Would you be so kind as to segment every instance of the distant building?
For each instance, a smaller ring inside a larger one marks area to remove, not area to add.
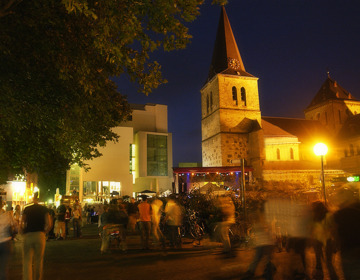
[[[305,110],[305,119],[300,119],[276,117],[265,117],[261,115],[258,87],[258,78],[246,71],[239,51],[224,7],[222,7],[212,60],[207,80],[201,90],[202,134],[202,163],[204,167],[225,167],[238,166],[241,159],[245,159],[246,167],[253,169],[253,181],[268,182],[272,181],[295,182],[311,186],[319,183],[320,159],[314,155],[313,148],[317,142],[323,142],[329,146],[329,152],[326,157],[325,172],[329,177],[340,176],[346,173],[360,173],[360,103],[334,80],[329,75],[310,104]]]
[[[120,126],[112,129],[120,136],[118,142],[108,142],[106,147],[98,149],[103,155],[88,162],[87,163],[91,169],[87,172],[76,165],[72,166],[67,175],[67,180],[66,193],[69,194],[79,195],[80,201],[101,201],[105,199],[109,199],[113,196],[122,196],[126,195],[133,196],[144,190],[149,190],[157,192],[159,194],[172,189],[173,174],[172,173],[172,134],[168,132],[167,110],[167,106],[156,104],[148,104],[144,105],[130,104],[133,111],[131,119],[124,123]]]

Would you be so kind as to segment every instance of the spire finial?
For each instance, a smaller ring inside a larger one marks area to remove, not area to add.
[[[331,76],[330,78],[330,72],[328,66],[327,69],[327,75],[330,80]]]

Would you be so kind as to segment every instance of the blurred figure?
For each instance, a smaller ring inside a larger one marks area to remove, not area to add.
[[[21,226],[22,224],[23,238],[24,241],[23,246],[23,279],[26,280],[41,280],[43,272],[43,259],[45,250],[46,240],[46,234],[50,229],[51,227],[49,215],[47,208],[38,204],[37,192],[35,193],[33,203],[32,205],[25,207],[23,212]]]
[[[294,253],[294,254],[291,258],[291,268],[290,275],[293,279],[297,279],[308,278],[307,272],[306,253],[306,249],[311,243],[311,238],[312,214],[309,205],[304,204],[299,202],[289,202],[287,212],[288,216],[288,222],[286,230],[287,230],[288,234],[286,249]],[[302,266],[299,267],[299,262],[297,257],[300,257]]]
[[[272,253],[274,249],[275,240],[271,231],[271,226],[266,220],[265,212],[263,204],[253,216],[252,220],[253,222],[253,228],[255,235],[255,255],[248,269],[242,279],[251,279],[254,277],[256,268],[257,268],[261,260],[264,258],[266,264],[262,275],[265,279],[269,280],[273,279],[273,275],[276,269],[271,261]]]
[[[126,224],[128,219],[124,220],[124,214],[121,213],[117,205],[111,203],[109,207],[105,207],[105,212],[101,216],[101,223],[103,226],[102,238],[101,253],[103,254],[108,252],[108,250],[110,243],[110,235],[116,232],[120,235],[123,234],[122,226],[123,226],[125,222]],[[122,248],[125,248],[124,244]]]
[[[77,201],[74,206],[74,209],[72,214],[73,218],[73,222],[74,238],[80,238],[81,236],[81,229],[82,215],[81,207]]]
[[[133,199],[131,196],[130,201],[127,207],[127,211],[129,219],[128,227],[128,231],[134,234],[135,232],[136,225],[139,214],[139,211],[136,203],[134,197]]]
[[[149,241],[151,229],[151,207],[150,205],[147,201],[147,196],[142,194],[141,199],[142,197],[142,202],[138,205],[139,213],[140,226],[141,236],[141,241],[142,249],[149,249]]]
[[[310,242],[311,238],[312,214],[309,205],[299,202],[293,201],[279,197],[274,197],[268,200],[264,205],[265,211],[264,210],[267,224],[272,225],[272,234],[282,238],[281,244],[285,238],[286,240],[286,250],[291,253],[289,256],[289,266],[283,267],[284,279],[308,279],[306,263],[306,249]]]
[[[57,219],[57,234],[60,235],[56,238],[59,240],[63,240],[66,238],[65,221],[66,206],[64,205],[64,201],[62,200],[61,199],[60,204],[57,210],[56,221]]]
[[[71,219],[72,213],[72,208],[71,210],[70,206],[66,206],[65,219],[65,228],[66,236],[70,235],[69,234],[69,223]]]
[[[313,216],[312,237],[312,245],[314,249],[316,258],[316,269],[313,274],[313,279],[323,279],[324,276],[322,267],[323,251],[325,252],[325,259],[327,267],[331,280],[335,280],[339,279],[335,271],[333,264],[333,256],[336,251],[335,232],[335,225],[333,219],[333,217],[323,202],[317,201],[311,204],[311,208]]]
[[[232,251],[229,234],[230,225],[235,224],[235,207],[231,197],[228,196],[218,197],[218,206],[220,210],[221,214],[221,222],[219,222],[219,229],[220,239],[223,245],[223,253],[227,255],[228,256],[234,256]]]
[[[21,220],[21,210],[20,205],[16,205],[15,207],[14,216],[13,216],[18,226],[19,227]]]
[[[47,239],[55,239],[55,218],[55,213],[54,208],[56,211],[56,207],[54,206],[49,205],[48,208],[49,215],[51,224],[51,227],[47,235]]]
[[[340,251],[345,279],[350,280],[359,279],[360,271],[360,221],[360,203],[358,194],[348,189],[341,189],[337,194],[339,210],[334,213],[334,220],[337,227],[337,233],[340,245]]]
[[[8,261],[10,256],[12,245],[12,241],[11,243],[12,236],[11,232],[16,232],[18,227],[16,222],[10,212],[5,212],[3,208],[5,204],[0,195],[0,279],[4,279],[4,280],[8,279]]]
[[[120,226],[119,233],[120,243],[120,247],[122,251],[126,251],[127,249],[126,236],[127,231],[127,227],[129,220],[127,212],[124,204],[120,204],[119,206],[120,216]]]
[[[152,211],[152,230],[154,238],[154,241],[157,246],[161,243],[161,244],[164,249],[165,245],[165,242],[163,234],[160,229],[160,222],[163,211],[163,203],[160,199],[156,198],[152,201],[151,205]]]
[[[20,228],[21,218],[21,209],[20,205],[16,205],[15,208],[14,212],[13,213],[13,217],[16,223],[17,230],[18,229]],[[18,241],[18,238],[14,236],[13,235],[13,240]]]
[[[166,205],[165,210],[165,221],[167,226],[169,230],[169,237],[170,247],[175,248],[173,247],[180,248],[181,248],[181,240],[180,227],[182,224],[182,212],[180,207],[174,199],[169,199]]]

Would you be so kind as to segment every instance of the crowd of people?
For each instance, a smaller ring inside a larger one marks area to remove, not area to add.
[[[168,239],[170,247],[181,248],[181,236],[179,229],[182,222],[182,209],[178,202],[172,198],[167,199],[165,207],[163,201],[157,198],[148,199],[147,195],[143,195],[140,202],[132,198],[127,203],[121,200],[114,200],[108,205],[104,205],[99,217],[99,227],[102,238],[101,253],[103,254],[108,253],[108,249],[112,238],[116,237],[122,250],[126,251],[127,247],[126,242],[126,235],[135,233],[139,230],[141,239],[141,248],[145,250],[149,250],[151,246],[151,237],[153,237],[153,242],[155,246],[164,249],[166,244],[165,240]],[[165,224],[168,232],[167,238],[160,228],[161,224]]]
[[[310,203],[305,203],[301,201],[293,201],[282,198],[273,198],[264,202],[257,212],[252,213],[252,220],[254,236],[255,256],[242,279],[253,279],[256,270],[261,260],[265,259],[266,264],[263,273],[264,279],[271,279],[276,272],[276,268],[272,262],[272,256],[276,249],[286,249],[290,254],[290,264],[287,270],[287,279],[309,279],[320,280],[324,279],[324,266],[326,266],[328,279],[337,280],[343,277],[347,280],[360,279],[360,206],[359,195],[348,189],[341,189],[336,195],[331,208],[325,201],[317,201]],[[309,267],[309,262],[306,255],[308,251],[312,251],[314,257],[313,266]],[[335,254],[339,255],[338,268],[335,268]]]
[[[42,279],[44,253],[47,239],[62,240],[69,238],[72,229],[72,238],[82,238],[81,228],[85,224],[96,222],[102,239],[100,253],[107,254],[112,243],[116,243],[123,252],[127,250],[127,235],[140,234],[140,245],[143,250],[149,250],[153,248],[163,249],[167,247],[180,249],[182,245],[181,227],[186,206],[174,196],[164,199],[141,196],[141,200],[137,201],[133,198],[124,199],[113,199],[109,204],[93,205],[85,205],[83,209],[77,200],[73,205],[65,205],[63,200],[58,207],[46,207],[39,204],[35,195],[34,202],[21,211],[19,205],[10,211],[5,211],[1,207],[0,220],[0,279],[7,279],[7,264],[13,242],[20,238],[23,244],[23,279]],[[335,254],[341,257],[342,273],[346,280],[358,279],[360,275],[360,204],[358,194],[342,188],[337,194],[335,203],[330,207],[326,202],[320,201],[308,203],[280,198],[269,198],[256,209],[246,216],[251,223],[253,244],[255,251],[254,258],[241,279],[253,279],[262,258],[266,263],[263,273],[264,279],[271,279],[277,270],[272,260],[275,251],[285,249],[294,256],[297,268],[291,271],[287,279],[324,279],[324,265],[330,280],[340,279],[339,271],[335,268],[334,259]],[[237,221],[233,196],[218,196],[214,205],[217,213],[217,240],[222,243],[222,254],[226,257],[236,257],[234,247],[230,240],[230,229]],[[307,250],[312,250],[314,258],[314,268],[310,275],[306,254]],[[4,202],[0,200],[2,207]],[[210,215],[205,219],[210,219]]]
[[[43,263],[46,241],[51,239],[60,240],[66,239],[69,235],[69,231],[70,223],[72,223],[74,238],[81,238],[82,216],[82,210],[80,205],[77,201],[73,206],[65,205],[63,199],[58,207],[54,206],[45,207],[39,204],[38,194],[34,193],[33,202],[29,204],[21,211],[20,205],[16,205],[15,209],[8,211],[4,210],[5,203],[0,196],[0,279],[4,280],[8,279],[8,261],[10,256],[14,241],[21,241],[23,254],[23,280],[37,280],[42,279]]]

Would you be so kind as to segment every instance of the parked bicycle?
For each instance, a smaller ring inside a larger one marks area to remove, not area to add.
[[[204,238],[205,232],[205,228],[204,224],[198,216],[198,212],[191,210],[187,210],[187,212],[184,218],[183,224],[181,228],[181,235],[184,236],[190,236],[195,240],[199,241]]]

